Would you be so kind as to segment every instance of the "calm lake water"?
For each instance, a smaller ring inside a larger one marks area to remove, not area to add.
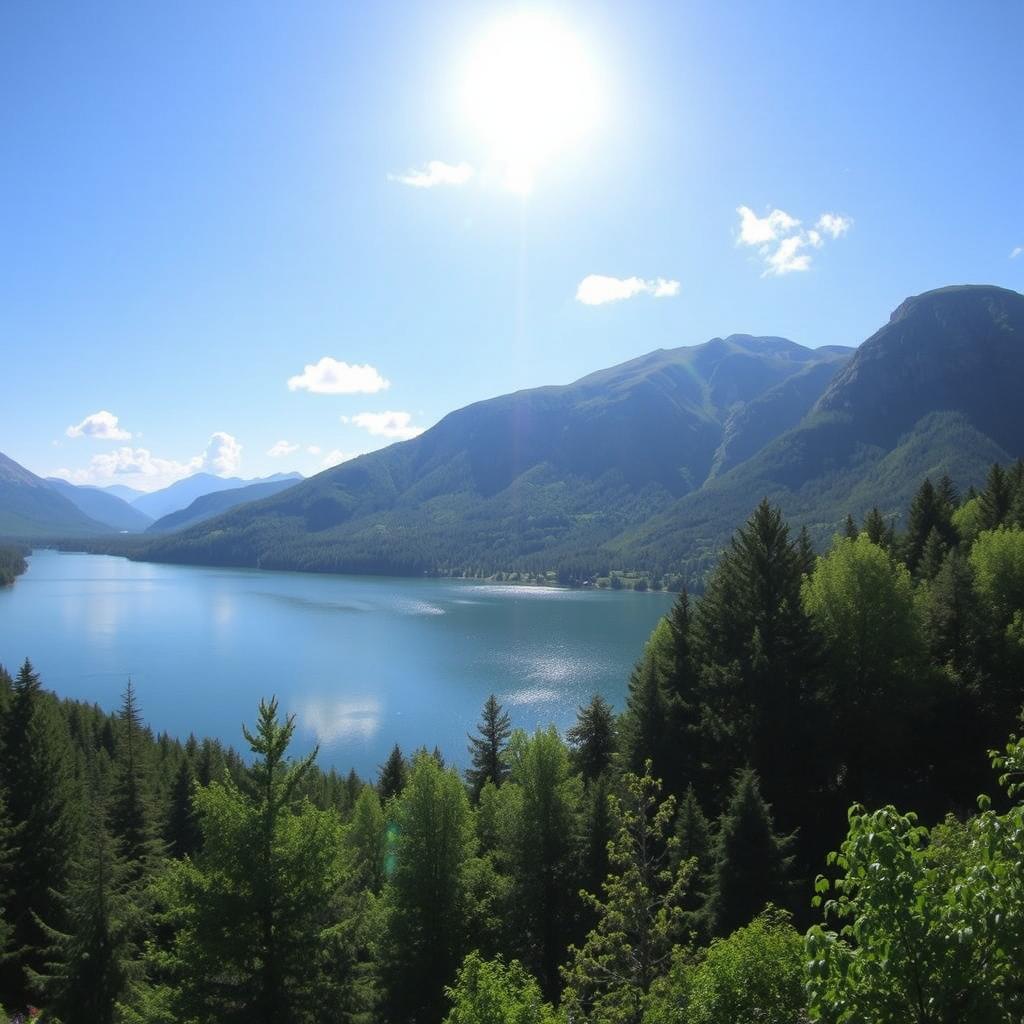
[[[320,765],[373,773],[396,741],[407,752],[422,744],[439,747],[452,762],[465,764],[466,732],[473,730],[486,696],[493,691],[511,712],[514,724],[529,729],[552,722],[562,729],[573,722],[576,707],[596,691],[621,708],[630,670],[651,630],[671,605],[668,594],[514,587],[458,581],[314,575],[147,564],[106,556],[38,551],[13,587],[0,588],[0,662],[13,673],[28,655],[48,689],[115,709],[129,674],[137,687],[143,714],[154,729],[179,736],[212,734],[244,751],[240,723],[252,723],[260,696],[274,696],[297,721],[296,754],[321,744]]]

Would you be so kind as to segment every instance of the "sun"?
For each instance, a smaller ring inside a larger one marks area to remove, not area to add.
[[[499,168],[505,185],[520,193],[530,192],[539,169],[580,142],[592,129],[600,114],[601,98],[598,77],[580,39],[550,14],[523,10],[506,16],[492,25],[472,47],[460,86],[463,109],[474,131],[488,148],[490,157]]]

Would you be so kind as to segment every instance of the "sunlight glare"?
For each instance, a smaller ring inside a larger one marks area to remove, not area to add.
[[[462,83],[462,99],[468,119],[491,152],[491,158],[499,165],[505,186],[519,193],[529,193],[539,168],[580,141],[595,124],[602,105],[596,72],[579,39],[552,16],[539,12],[516,12],[498,21],[478,40],[471,52]]]

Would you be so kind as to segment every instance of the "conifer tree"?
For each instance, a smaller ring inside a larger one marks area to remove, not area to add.
[[[566,986],[563,1003],[571,1020],[613,1021],[617,1024],[640,1024],[650,986],[668,965],[674,945],[682,935],[682,901],[690,870],[689,861],[673,865],[675,840],[669,836],[676,803],[671,796],[659,804],[660,784],[650,776],[650,763],[643,777],[627,773],[623,798],[611,797],[616,834],[608,850],[612,869],[603,885],[603,897],[582,893],[598,918],[582,947],[570,949],[570,964],[562,970]]]
[[[572,750],[574,762],[586,783],[591,783],[609,769],[616,749],[616,724],[614,711],[611,706],[602,696],[595,694],[587,705],[578,708],[576,723],[566,732],[566,738]]]
[[[863,529],[872,543],[886,550],[891,551],[894,539],[892,526],[885,521],[878,507],[874,506],[864,519]]]
[[[853,517],[852,514],[848,514],[845,521],[843,533],[847,538],[854,539],[858,536],[859,530]]]
[[[610,802],[610,789],[609,774],[603,773],[591,782],[585,795],[582,843],[582,883],[588,891],[598,892],[609,870],[608,843],[613,839],[613,825]]]
[[[917,491],[910,505],[907,532],[903,542],[903,546],[905,561],[911,572],[915,572],[921,560],[926,542],[932,530],[940,526],[943,515],[943,508],[930,478],[926,478]]]
[[[938,528],[934,526],[929,534],[923,549],[918,567],[918,574],[921,579],[928,580],[934,579],[943,564],[948,548]]]
[[[401,794],[406,784],[408,771],[408,764],[398,744],[396,742],[385,762],[380,768],[377,786],[380,798],[384,802]]]
[[[621,723],[623,760],[627,769],[634,772],[641,771],[646,760],[651,760],[659,777],[664,777],[671,761],[670,750],[674,738],[670,736],[669,702],[664,691],[655,654],[648,650],[634,669],[629,680],[626,710]]]
[[[244,791],[230,777],[195,790],[194,801],[203,841],[196,858],[172,861],[158,883],[160,901],[166,908],[160,924],[173,935],[169,948],[156,951],[153,964],[164,984],[160,992],[170,1020],[216,1021],[220,1024],[278,1024],[283,1021],[311,1024],[317,1021],[323,991],[329,987],[322,951],[330,946],[339,922],[333,916],[343,876],[341,826],[334,811],[320,811],[299,796],[316,757],[315,750],[296,763],[286,756],[294,731],[294,717],[279,721],[276,700],[261,701],[256,730],[242,729],[255,757]]]
[[[769,902],[785,908],[789,902],[789,876],[793,858],[789,852],[794,837],[776,835],[770,808],[762,798],[757,773],[744,768],[736,776],[729,805],[719,820],[714,851],[715,860],[705,913],[712,935],[725,936],[750,922]]]
[[[802,575],[807,576],[813,571],[817,556],[806,525],[800,528],[797,541],[797,555]]]
[[[395,867],[384,894],[385,926],[381,965],[387,1019],[396,1024],[440,1019],[444,1004],[444,984],[452,979],[465,951],[466,921],[466,898],[464,868],[474,849],[472,813],[463,784],[453,769],[442,769],[430,755],[420,753],[413,763],[408,782],[393,807],[397,842]]]
[[[995,463],[990,468],[985,487],[979,496],[979,529],[982,531],[995,529],[1004,523],[1011,509],[1014,497],[1010,480],[1001,465]]]
[[[14,859],[7,883],[6,919],[13,930],[13,955],[0,969],[3,993],[15,1006],[23,1003],[27,995],[22,967],[41,968],[41,951],[48,943],[38,923],[40,919],[52,925],[61,925],[61,905],[56,894],[65,888],[78,839],[77,788],[72,777],[73,760],[66,727],[55,705],[42,693],[40,679],[27,659],[16,678],[11,709],[5,718],[3,731],[2,772],[10,822],[21,854]]]
[[[469,736],[469,753],[472,767],[466,770],[466,776],[474,801],[478,800],[480,792],[485,783],[490,781],[499,787],[507,776],[508,768],[503,759],[504,750],[512,731],[510,716],[503,709],[495,695],[491,694],[485,702],[477,736]]]
[[[967,557],[955,548],[947,554],[939,571],[929,586],[925,611],[925,633],[932,657],[942,666],[948,666],[962,676],[973,666],[973,646],[978,635],[980,614],[972,569]]]
[[[196,782],[188,756],[184,755],[180,760],[172,785],[170,797],[170,804],[164,836],[168,851],[174,856],[180,858],[195,854],[201,846],[201,833],[193,806],[193,792]]]
[[[81,852],[72,867],[68,888],[61,896],[63,926],[57,930],[42,920],[36,921],[48,943],[41,971],[28,969],[30,986],[40,995],[48,1013],[64,1024],[115,1024],[117,1003],[124,997],[137,971],[131,935],[138,929],[138,909],[130,893],[130,872],[109,832],[102,784],[96,780]]]
[[[364,786],[355,804],[351,821],[346,831],[346,842],[352,853],[353,882],[358,889],[365,889],[375,893],[380,891],[385,881],[385,864],[387,852],[387,827],[380,801],[376,791],[370,786]]]
[[[675,826],[676,847],[674,852],[677,862],[692,861],[692,871],[686,893],[681,905],[686,913],[686,926],[695,930],[702,929],[699,912],[706,899],[713,866],[713,837],[710,824],[705,816],[692,784],[687,789],[679,805]]]

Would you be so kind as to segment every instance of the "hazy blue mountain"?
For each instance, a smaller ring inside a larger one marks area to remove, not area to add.
[[[194,500],[208,494],[235,489],[255,483],[302,479],[301,473],[275,474],[266,478],[249,480],[235,477],[221,477],[205,472],[200,472],[174,483],[163,489],[147,493],[133,501],[133,507],[157,520],[169,514],[188,507]]]
[[[590,551],[705,484],[736,412],[812,367],[825,363],[826,370],[810,379],[823,387],[850,356],[846,351],[809,349],[782,338],[736,335],[695,346],[654,352],[564,386],[538,388],[483,401],[452,413],[418,438],[345,463],[262,501],[244,505],[146,547],[150,557],[315,569],[412,572],[479,565],[507,565],[515,561]],[[792,400],[803,403],[792,415],[754,417],[743,429],[744,444],[766,444],[780,428],[800,419],[808,400],[798,386]]]
[[[298,479],[303,479],[296,474],[277,479],[271,479],[231,489],[206,494],[198,498],[185,508],[163,517],[148,527],[149,532],[158,533],[169,532],[197,524],[244,503],[258,500],[270,496],[295,485]]]
[[[145,495],[147,492],[121,484],[115,484],[96,488],[117,497],[127,502],[132,503],[137,499]]]
[[[32,473],[0,452],[0,536],[26,538],[53,536],[78,537],[112,532],[110,527],[91,518],[46,481]]]
[[[121,498],[107,491],[96,487],[75,485],[58,478],[48,477],[45,482],[67,498],[89,517],[118,531],[139,532],[146,529],[153,522],[150,517]]]

